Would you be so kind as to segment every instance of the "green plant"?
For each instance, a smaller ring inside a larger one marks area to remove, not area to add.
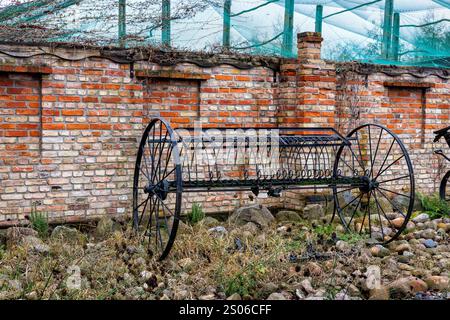
[[[314,230],[315,233],[319,235],[330,236],[331,236],[334,231],[334,228],[332,224],[328,224],[326,225],[321,225],[317,226]]]
[[[338,238],[350,244],[354,244],[359,242],[365,240],[368,236],[364,234],[360,234],[357,232],[348,232],[346,233],[338,234]]]
[[[256,281],[255,281],[254,277],[247,272],[243,272],[237,274],[232,277],[226,278],[224,288],[225,292],[228,296],[237,293],[243,296],[251,294],[251,293],[256,285]]]
[[[37,231],[40,237],[46,237],[48,234],[49,228],[48,219],[47,215],[40,211],[38,211],[35,204],[33,204],[32,211],[29,217],[30,222],[33,229]]]
[[[449,216],[450,212],[450,205],[445,201],[441,200],[438,194],[428,195],[426,195],[419,193],[418,196],[421,202],[421,204],[424,210],[427,214],[429,214],[432,219],[439,218],[445,216]]]
[[[201,205],[197,203],[194,203],[192,206],[191,212],[188,213],[187,217],[188,221],[192,224],[194,224],[204,219],[205,215],[204,213]]]

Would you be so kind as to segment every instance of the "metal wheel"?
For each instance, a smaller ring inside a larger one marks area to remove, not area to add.
[[[365,124],[353,130],[348,134],[347,139],[352,143],[348,146],[342,145],[337,152],[334,167],[334,177],[337,182],[333,189],[335,205],[335,210],[346,230],[351,232],[364,233],[384,244],[388,243],[396,239],[406,227],[414,207],[414,199],[415,191],[413,168],[407,151],[401,140],[390,130],[380,125],[374,124]],[[345,184],[345,178],[358,177],[359,183]]]
[[[439,192],[440,194],[440,198],[448,203],[450,203],[450,185],[448,182],[448,181],[450,177],[450,171],[448,171],[445,175],[441,181]]]
[[[150,123],[143,133],[139,147],[135,165],[133,189],[133,228],[143,236],[143,240],[147,243],[150,254],[161,260],[168,255],[176,237],[181,208],[182,185],[178,146],[172,129],[166,121],[156,117]]]

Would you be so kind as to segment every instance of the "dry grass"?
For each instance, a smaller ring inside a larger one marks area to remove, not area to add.
[[[125,231],[116,231],[102,240],[95,240],[93,236],[83,237],[70,242],[50,237],[44,241],[50,248],[49,254],[38,254],[25,247],[19,246],[0,251],[0,299],[129,299],[195,299],[207,297],[218,299],[224,299],[234,293],[238,293],[245,299],[264,299],[273,292],[283,292],[294,299],[301,280],[309,279],[314,288],[323,291],[322,295],[330,299],[336,298],[336,294],[348,291],[351,286],[360,288],[366,268],[370,263],[382,266],[383,282],[397,278],[401,272],[393,265],[391,260],[371,257],[362,237],[337,234],[351,244],[351,251],[338,253],[331,238],[335,229],[326,225],[312,226],[307,222],[295,223],[283,223],[283,228],[275,224],[263,232],[250,232],[244,228],[223,224],[229,232],[222,236],[210,234],[207,227],[201,223],[185,227],[179,234],[169,257],[164,262],[157,262],[148,256],[146,250],[136,238],[130,236],[130,227]],[[79,267],[81,282],[80,289],[70,289],[71,266]],[[424,268],[433,268],[434,263],[420,260],[416,263]],[[360,297],[365,298],[367,294],[361,291]]]

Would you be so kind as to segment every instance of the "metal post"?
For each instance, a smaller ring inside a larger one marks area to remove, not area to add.
[[[229,48],[230,46],[230,38],[231,18],[231,0],[225,0],[224,2],[223,23],[223,47],[225,48]]]
[[[392,37],[391,33],[392,27],[394,0],[385,0],[384,16],[383,29],[383,36],[382,53],[382,57],[387,59],[390,51],[391,41]]]
[[[162,41],[163,45],[170,46],[171,44],[171,23],[170,19],[171,15],[171,5],[170,0],[162,0]]]
[[[285,56],[291,56],[292,54],[293,42],[293,30],[294,8],[294,0],[285,0],[285,6],[284,29],[283,34],[282,55]]]
[[[317,5],[316,8],[315,25],[315,32],[321,33],[322,31],[323,12],[323,6],[321,5]]]
[[[126,31],[126,0],[119,0],[119,6],[118,27],[118,31],[119,45],[122,47],[126,46],[125,45]]]
[[[398,13],[394,13],[393,23],[392,48],[392,56],[393,60],[398,61],[399,59],[399,46],[400,26],[400,14]]]

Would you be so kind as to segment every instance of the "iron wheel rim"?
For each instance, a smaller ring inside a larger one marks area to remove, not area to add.
[[[366,194],[368,206],[364,210],[363,220],[359,231],[360,235],[363,229],[367,229],[364,224],[368,216],[368,231],[370,238],[376,232],[381,233],[382,240],[377,243],[385,245],[397,239],[405,229],[409,221],[414,207],[415,191],[415,185],[413,167],[408,153],[403,143],[397,135],[387,128],[378,124],[364,124],[354,129],[347,135],[347,139],[356,139],[357,151],[354,143],[348,145],[341,145],[336,155],[333,172],[334,179],[339,182],[339,176],[343,172],[339,165],[346,161],[341,159],[347,147],[354,163],[358,166],[370,181],[369,191],[363,190],[358,186],[347,186],[336,184],[333,188],[333,194],[335,206],[334,214],[338,215],[342,224],[347,232],[358,231],[356,227],[352,227],[354,212],[363,207],[361,203],[364,196],[360,194]],[[385,199],[404,220],[400,227],[395,227],[380,205],[380,199]],[[359,189],[358,195],[344,204],[340,199],[340,192]],[[362,147],[359,137],[364,129],[370,142],[365,146],[369,149],[368,154],[362,155],[361,151]],[[375,206],[372,210],[378,215],[379,219],[376,227],[373,231],[372,211],[370,211],[372,197],[375,202]],[[389,194],[405,198],[408,203],[401,208],[399,204],[390,199]],[[393,184],[401,180],[405,180],[403,186],[407,188],[405,192],[391,189]],[[387,221],[388,227],[392,232],[389,237],[384,233],[383,218]],[[345,213],[346,206],[353,208],[352,215],[349,220]],[[397,169],[397,177],[390,179],[385,178],[389,173],[394,175],[393,169]],[[377,156],[384,153],[383,160],[377,164]],[[366,168],[364,164],[365,158],[369,158],[370,167]],[[389,148],[385,150],[379,148],[381,143]],[[352,167],[348,162],[344,166]],[[344,191],[338,189],[344,187]],[[393,154],[393,150],[398,151]]]
[[[178,146],[173,130],[165,120],[160,118],[154,118],[145,129],[140,142],[135,164],[133,187],[133,227],[136,232],[141,235],[144,241],[148,238],[148,246],[149,254],[157,256],[160,261],[166,258],[174,244],[179,224],[182,194],[182,180]],[[170,223],[170,217],[174,217]]]

